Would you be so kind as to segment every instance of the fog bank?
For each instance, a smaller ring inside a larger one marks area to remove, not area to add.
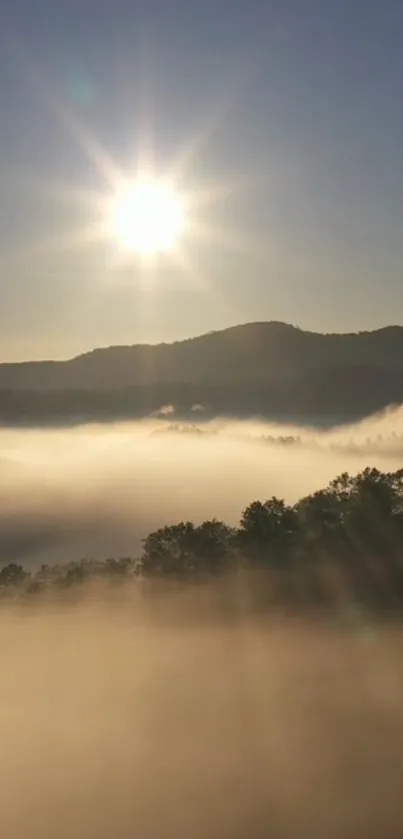
[[[178,620],[182,611],[194,611],[190,593],[175,602],[176,622],[158,619],[158,597],[149,610],[137,600],[121,604],[88,602],[75,609],[41,605],[31,611],[4,607],[0,613],[2,684],[0,700],[0,834],[11,839],[133,839],[175,839],[243,839],[247,837],[289,839],[319,836],[329,839],[398,839],[403,830],[400,782],[403,770],[403,718],[401,699],[403,684],[403,641],[400,631],[386,628],[367,636],[317,625],[261,621],[244,612],[238,621],[226,622],[217,615],[205,626]]]
[[[401,468],[403,461],[403,409],[396,409],[352,426],[326,431],[268,424],[259,421],[241,422],[220,419],[210,423],[174,425],[170,416],[134,423],[121,423],[52,430],[0,429],[0,549],[3,562],[16,559],[34,563],[135,554],[140,550],[142,539],[151,529],[188,518],[198,522],[215,516],[235,524],[245,506],[253,500],[277,495],[291,502],[323,486],[342,470],[355,473],[370,464],[386,471]]]

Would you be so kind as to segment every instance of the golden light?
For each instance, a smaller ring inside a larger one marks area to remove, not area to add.
[[[110,214],[110,231],[121,246],[128,250],[134,251],[141,255],[150,256],[173,250],[183,230],[185,219],[183,203],[181,197],[171,185],[153,178],[142,178],[125,184],[116,194],[112,200]]]

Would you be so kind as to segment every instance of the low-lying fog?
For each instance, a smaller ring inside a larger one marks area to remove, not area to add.
[[[368,636],[328,627],[254,620],[251,613],[230,624],[219,618],[203,624],[179,619],[184,608],[189,615],[193,608],[190,593],[179,595],[172,605],[177,620],[161,619],[157,594],[149,610],[135,601],[53,608],[42,601],[32,609],[3,606],[0,612],[1,689],[0,694],[0,835],[6,839],[227,839],[380,839],[401,839],[403,828],[401,781],[403,774],[403,639],[398,630],[384,628]]]
[[[291,502],[322,486],[341,471],[357,472],[369,464],[390,471],[403,465],[403,407],[354,425],[327,432],[273,425],[256,421],[240,422],[225,420],[196,425],[176,424],[172,416],[135,423],[122,423],[53,430],[0,429],[0,554],[3,562],[16,559],[34,563],[135,554],[140,550],[141,540],[153,528],[185,519],[200,521],[214,516],[236,524],[242,510],[251,501],[277,495]]]
[[[403,631],[396,627],[332,625],[254,616],[253,595],[234,578],[223,592],[214,586],[194,592],[148,594],[139,587],[110,592],[89,592],[79,605],[34,598],[12,604],[3,602],[0,611],[0,836],[9,839],[308,839],[401,839],[403,832],[401,781],[403,774]],[[396,411],[352,428],[325,433],[228,422],[172,430],[160,421],[53,431],[1,431],[1,557],[19,557],[34,562],[136,552],[143,534],[160,524],[189,517],[197,521],[214,515],[235,522],[248,501],[276,493],[291,500],[318,487],[343,469],[355,472],[370,463],[389,470],[402,466],[402,412]],[[268,442],[261,437],[300,436],[300,442]]]

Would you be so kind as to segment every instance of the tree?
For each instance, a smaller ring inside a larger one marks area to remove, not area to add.
[[[234,561],[235,535],[235,530],[219,520],[213,519],[204,522],[195,529],[193,549],[200,570],[213,573],[224,570]]]
[[[15,563],[10,563],[2,568],[0,571],[0,586],[14,586],[16,587],[22,585],[30,575],[24,570],[22,566]]]
[[[135,565],[133,561],[130,557],[123,557],[118,559],[112,558],[108,558],[102,565],[99,570],[99,572],[113,578],[124,578],[134,569]]]
[[[344,501],[332,486],[327,489],[318,491],[300,500],[295,507],[299,522],[304,543],[310,550],[318,543],[330,551],[336,548],[343,534]]]
[[[256,501],[251,503],[242,513],[238,535],[239,544],[243,552],[252,559],[272,562],[281,561],[294,545],[298,530],[298,518],[295,510],[280,499],[274,497],[264,502]]]
[[[234,536],[234,531],[222,522],[215,520],[205,522],[197,527],[191,522],[184,522],[158,529],[147,536],[143,543],[142,567],[144,573],[179,575],[190,573],[199,573],[217,571],[223,568],[229,560],[232,554],[232,543]]]

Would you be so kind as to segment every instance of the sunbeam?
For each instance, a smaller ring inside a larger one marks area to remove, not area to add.
[[[103,245],[106,271],[136,269],[137,278],[142,267],[144,285],[155,284],[162,261],[168,259],[193,285],[218,302],[219,292],[209,286],[208,277],[202,277],[196,256],[192,252],[192,244],[217,245],[236,254],[242,253],[264,262],[266,256],[265,246],[254,238],[215,224],[211,219],[211,208],[227,204],[235,195],[253,187],[253,178],[242,176],[192,184],[191,171],[195,170],[197,160],[237,106],[240,94],[251,77],[250,67],[236,73],[230,84],[222,85],[222,95],[217,96],[215,105],[170,164],[160,171],[156,159],[157,138],[155,125],[156,103],[147,90],[143,90],[142,101],[148,104],[138,122],[136,155],[132,166],[122,166],[110,154],[94,131],[56,91],[47,74],[41,71],[26,50],[14,45],[14,56],[30,85],[92,164],[99,176],[99,190],[87,189],[81,184],[35,178],[27,174],[26,185],[40,194],[66,202],[76,203],[85,209],[86,219],[81,226],[21,245],[4,249],[3,260],[27,264],[40,255],[77,250],[96,243]]]

